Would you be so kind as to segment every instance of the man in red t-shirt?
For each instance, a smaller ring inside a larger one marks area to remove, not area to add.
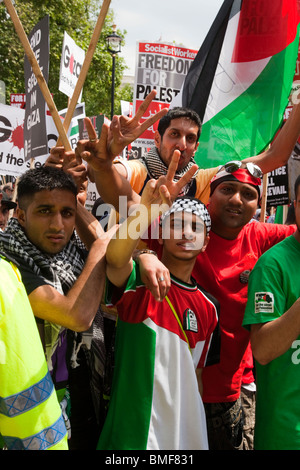
[[[211,429],[211,434],[215,436],[214,445],[220,441],[218,425],[221,421],[215,418],[220,416],[220,410],[224,411],[223,422],[230,416],[229,423],[234,422],[237,414],[242,416],[240,405],[241,383],[245,366],[252,357],[249,341],[249,334],[241,327],[247,299],[248,277],[260,255],[272,246],[295,231],[295,226],[278,225],[253,222],[249,223],[255,212],[260,195],[260,180],[255,181],[255,177],[251,175],[247,169],[239,169],[232,173],[228,173],[223,168],[211,182],[211,193],[209,205],[209,210],[212,221],[212,230],[209,244],[203,256],[197,258],[194,273],[196,279],[201,286],[206,289],[219,300],[221,307],[220,316],[221,338],[221,359],[219,364],[208,368],[203,377],[204,387],[204,400],[208,419]],[[239,438],[243,434],[231,427],[234,447],[239,447]]]
[[[210,449],[243,449],[243,413],[241,401],[241,384],[245,366],[253,360],[249,340],[249,333],[242,326],[243,317],[247,299],[248,277],[260,255],[272,246],[294,232],[296,226],[288,226],[255,222],[249,223],[255,213],[261,194],[261,173],[259,168],[252,164],[239,162],[230,162],[221,168],[211,182],[211,193],[208,206],[212,223],[209,242],[205,252],[198,257],[192,274],[202,287],[213,295],[220,303],[221,350],[220,363],[207,368],[203,373],[203,400],[205,404],[207,417]],[[147,257],[151,256],[152,274],[145,276],[145,284],[152,289],[149,282],[158,283],[154,279],[153,255],[144,254],[139,257],[140,267],[146,266]],[[149,247],[159,253],[159,249],[155,240],[149,240]],[[253,374],[248,375],[248,381],[254,380]],[[164,288],[160,282],[159,287]]]

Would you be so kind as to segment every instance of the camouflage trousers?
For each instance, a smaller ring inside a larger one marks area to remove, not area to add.
[[[213,403],[204,403],[206,414],[207,426],[209,446],[210,450],[253,450],[253,444],[255,417],[255,393],[243,388],[239,399],[233,402]]]

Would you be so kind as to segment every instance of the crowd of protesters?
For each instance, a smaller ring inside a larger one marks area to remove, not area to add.
[[[265,152],[242,161],[232,161],[208,170],[199,169],[194,160],[201,132],[201,121],[194,111],[183,108],[164,109],[141,124],[141,119],[156,92],[151,92],[134,117],[114,116],[110,126],[104,124],[99,138],[88,118],[84,120],[90,139],[78,141],[75,152],[67,152],[61,147],[53,148],[43,167],[29,170],[20,177],[15,189],[15,201],[2,187],[1,214],[7,208],[0,235],[1,308],[0,317],[0,431],[3,449],[138,450],[204,450],[298,449],[300,445],[298,386],[284,388],[297,373],[298,303],[299,294],[292,281],[299,252],[299,183],[295,186],[294,224],[252,222],[262,198],[262,175],[287,163],[300,133],[300,107],[296,106],[275,141]],[[127,161],[116,157],[156,120],[155,146],[142,159]],[[94,181],[104,204],[111,208],[111,217],[105,229],[85,206],[87,180]],[[120,196],[126,197],[125,214],[119,206]]]

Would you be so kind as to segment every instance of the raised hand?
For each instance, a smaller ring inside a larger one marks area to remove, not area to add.
[[[44,164],[46,166],[50,166],[62,169],[64,161],[64,157],[65,151],[64,147],[55,147],[51,148],[50,153]],[[75,154],[74,157],[75,159]]]
[[[159,185],[157,180],[152,179],[147,182],[145,187],[141,196],[140,205],[146,207],[148,214],[148,218],[149,224],[169,209],[172,204],[170,195],[168,190],[165,185]]]
[[[198,167],[195,163],[178,181],[174,181],[174,177],[176,173],[177,168],[180,157],[180,150],[175,150],[173,154],[172,159],[169,165],[167,173],[165,176],[160,176],[157,182],[157,187],[164,185],[168,189],[172,202],[180,194],[182,190],[194,175],[198,168]]]
[[[87,181],[87,171],[85,165],[81,162],[82,163],[77,162],[74,151],[65,151],[64,147],[54,147],[50,150],[50,154],[45,162],[45,166],[49,166],[61,169],[72,176],[76,184],[78,189]]]
[[[77,186],[78,190],[82,190],[82,186],[87,186],[84,184],[87,180],[87,171],[86,166],[82,163],[78,163],[73,152],[66,152],[64,156],[63,164],[62,169],[66,172],[71,175],[75,182]]]
[[[89,140],[79,140],[75,152],[78,163],[81,159],[85,160],[94,171],[100,171],[106,165],[111,165],[114,158],[122,152],[124,148],[130,144],[136,139],[148,128],[168,112],[166,107],[140,124],[140,119],[142,118],[156,94],[156,90],[152,90],[140,106],[136,114],[132,119],[125,116],[114,116],[110,126],[104,123],[102,129],[100,139],[97,138],[96,132],[89,118],[84,118],[85,125],[89,136]]]
[[[140,203],[144,205],[148,208],[155,204],[167,204],[168,206],[172,205],[169,192],[166,186],[162,184],[158,185],[158,180],[152,179],[147,182],[142,193]]]
[[[96,132],[89,118],[84,118],[86,129],[89,136],[89,140],[79,140],[76,147],[75,152],[76,157],[78,164],[81,160],[81,159],[85,160],[91,168],[95,171],[100,171],[104,165],[111,164],[111,160],[108,155],[107,148],[108,129],[108,125],[104,123],[102,127],[100,139],[97,138]]]
[[[136,139],[147,129],[167,113],[168,109],[165,108],[147,119],[142,123],[139,122],[147,110],[150,104],[156,95],[156,90],[152,90],[140,106],[136,114],[132,119],[125,116],[114,116],[111,123],[108,140],[108,148],[110,156],[113,158],[120,154],[124,148]]]

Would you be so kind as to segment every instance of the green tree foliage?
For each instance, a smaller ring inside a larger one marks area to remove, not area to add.
[[[68,97],[59,91],[59,74],[64,32],[68,33],[80,48],[87,51],[101,7],[102,2],[93,0],[15,0],[14,4],[15,8],[26,34],[29,34],[33,27],[45,16],[49,14],[50,32],[50,57],[48,86],[58,110],[62,109],[67,107]],[[82,99],[86,106],[86,114],[90,116],[102,113],[110,117],[111,89],[111,78],[112,58],[106,47],[105,37],[112,32],[112,26],[114,22],[114,15],[111,8],[108,13],[84,84]],[[25,93],[24,74],[24,51],[4,3],[0,3],[0,80],[4,80],[6,87],[6,103],[10,103],[10,93]],[[123,90],[126,97],[122,97],[122,91],[119,86],[126,66],[123,58],[116,56],[115,81],[115,113],[120,113],[120,99],[128,99],[128,89]],[[118,34],[124,39],[126,31],[116,30]]]

